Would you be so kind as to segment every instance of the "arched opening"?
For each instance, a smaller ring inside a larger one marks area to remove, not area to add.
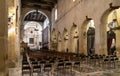
[[[65,53],[68,48],[68,43],[69,37],[68,36],[68,32],[66,28],[64,28],[63,35],[63,53],[64,51]]]
[[[120,23],[120,15],[119,11],[120,13],[120,8],[116,9],[113,9],[111,8],[106,11],[105,12],[102,17],[101,22],[102,22],[102,26],[101,29],[103,31],[104,33],[105,34],[102,33],[103,38],[102,43],[103,45],[101,46],[105,47],[103,48],[107,50],[106,52],[104,49],[104,54],[109,55],[114,54],[114,52],[117,52],[115,51],[120,52],[119,50],[120,48],[119,49],[120,43],[120,39],[119,41],[120,33],[119,29],[120,31],[120,25],[119,27]],[[102,28],[106,28],[104,29],[102,29]]]
[[[71,47],[71,52],[76,53],[78,54],[79,52],[79,33],[77,25],[73,23],[73,25],[70,32],[71,32],[71,36],[70,34],[71,38],[70,36],[71,40],[71,44],[72,42]]]
[[[84,54],[89,55],[94,54],[95,53],[94,49],[95,51],[94,47],[95,39],[95,31],[94,20],[90,19],[85,21],[84,22],[82,28],[81,26],[82,34],[82,39],[83,47],[82,45],[83,52]]]
[[[61,34],[62,33],[58,32],[58,51],[61,52],[62,48],[62,43]]]
[[[22,41],[26,42],[29,48],[30,46],[30,49],[34,49],[38,50],[42,48],[45,49],[49,49],[50,37],[50,31],[49,20],[47,16],[42,12],[38,10],[31,10],[33,11],[29,11],[24,17],[23,22],[23,26],[20,28],[24,29],[21,31],[22,37]]]
[[[54,28],[51,35],[51,50],[56,51],[57,49],[57,41],[56,32]]]
[[[88,55],[94,54],[95,52],[94,46],[95,38],[95,30],[94,21],[92,20],[90,20],[88,25],[87,28],[88,26],[87,33],[87,49]]]
[[[24,32],[23,41],[26,43],[28,43],[28,47],[30,47],[30,49],[39,49],[43,46],[41,45],[42,43],[42,27],[39,23],[34,21],[29,21],[31,22],[27,22],[24,26]]]

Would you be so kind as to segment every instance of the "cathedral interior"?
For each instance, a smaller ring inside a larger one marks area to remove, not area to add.
[[[1,50],[0,57],[0,76],[120,76],[120,0],[0,0],[0,52]]]

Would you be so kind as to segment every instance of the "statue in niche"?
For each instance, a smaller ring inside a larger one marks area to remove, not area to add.
[[[88,55],[91,55],[95,53],[94,45],[95,39],[95,28],[91,27],[90,26],[87,32],[87,47]]]
[[[116,49],[116,35],[114,31],[112,30],[116,30],[120,27],[117,27],[117,19],[113,19],[113,21],[108,24],[109,30],[107,33],[107,45],[108,55],[113,55]]]

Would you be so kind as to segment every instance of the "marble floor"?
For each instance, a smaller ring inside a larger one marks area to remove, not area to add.
[[[72,70],[70,69],[65,69],[57,71],[44,72],[38,73],[40,74],[36,73],[33,73],[33,76],[120,76],[120,68],[119,67],[113,68],[114,67],[105,68],[101,68],[96,66],[96,67],[91,66],[83,64],[82,63],[79,71],[78,68],[73,68]],[[17,67],[15,68],[10,68],[9,71],[9,76],[22,76],[21,73],[21,67]],[[22,75],[24,76],[31,76],[28,74],[29,73]]]
[[[112,65],[108,63],[107,66],[101,66],[103,67],[96,65],[92,64],[95,62],[88,64],[85,62],[81,63],[80,66],[80,70],[77,66],[77,68],[68,69],[56,70],[52,70],[49,72],[45,72],[43,71],[38,74],[39,73],[33,73],[33,76],[120,76],[120,60],[119,60],[115,68],[111,66]],[[22,75],[22,69],[21,71],[22,65],[22,59],[19,59],[18,63],[17,63],[15,68],[9,68],[9,76],[30,76],[29,73],[25,74]]]

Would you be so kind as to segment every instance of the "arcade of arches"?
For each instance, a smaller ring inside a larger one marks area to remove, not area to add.
[[[65,58],[73,59],[75,58],[71,55],[77,55],[77,56],[81,55],[88,56],[100,55],[109,56],[115,56],[119,59],[118,60],[119,63],[120,54],[120,0],[68,0],[50,0],[52,1],[47,0],[40,0],[40,2],[37,0],[33,1],[32,5],[32,1],[25,5],[25,4],[23,0],[0,0],[0,51],[1,49],[0,58],[0,76],[12,76],[10,68],[11,69],[17,68],[21,69],[22,63],[21,65],[22,58],[23,60],[22,55],[29,52],[31,56],[33,53],[38,55],[42,52],[47,52],[47,54],[45,55],[52,56],[50,55],[55,56],[55,54],[61,57],[62,57],[63,54]],[[22,76],[22,72],[19,72],[20,76]],[[119,67],[120,66],[120,62],[117,66]],[[25,1],[29,1],[30,0],[25,0]],[[45,7],[49,6],[49,8]],[[39,3],[42,2],[43,1],[43,3]],[[111,60],[110,63],[112,63]],[[109,58],[108,61],[109,63]]]

